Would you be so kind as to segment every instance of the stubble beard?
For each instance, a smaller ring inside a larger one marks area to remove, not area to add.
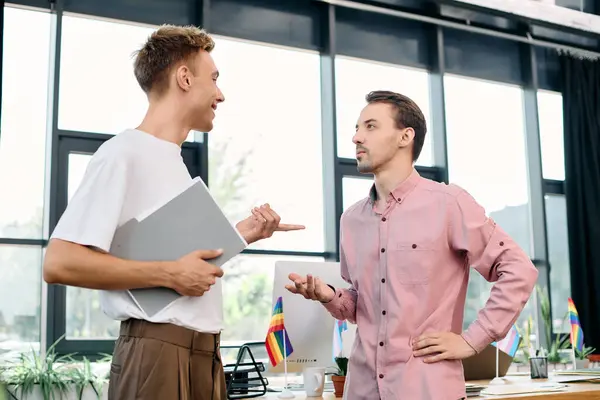
[[[373,171],[371,163],[370,163],[366,161],[358,161],[357,168],[358,172],[361,173],[367,174],[368,173],[372,173]]]

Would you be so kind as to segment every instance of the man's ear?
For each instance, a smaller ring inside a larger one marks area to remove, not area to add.
[[[191,87],[192,79],[191,72],[189,68],[185,65],[180,65],[176,70],[175,75],[177,84],[181,89],[185,91],[189,91]]]
[[[414,140],[415,132],[413,128],[409,127],[401,130],[400,131],[398,141],[398,147],[401,147],[400,148],[409,146],[413,141]]]

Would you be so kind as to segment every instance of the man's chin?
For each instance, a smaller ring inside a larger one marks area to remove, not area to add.
[[[201,132],[207,133],[213,130],[214,125],[211,120],[210,122],[200,124],[196,127],[192,129],[199,132]]]
[[[370,164],[358,162],[357,169],[359,173],[365,173],[363,174],[372,173],[372,168]]]

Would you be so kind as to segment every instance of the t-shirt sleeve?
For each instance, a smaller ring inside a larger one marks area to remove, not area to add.
[[[114,234],[120,223],[122,210],[126,196],[128,175],[127,162],[123,154],[100,154],[101,149],[91,158],[81,183],[72,197],[52,234],[52,238],[60,239],[86,246],[90,246],[108,252],[110,248]]]

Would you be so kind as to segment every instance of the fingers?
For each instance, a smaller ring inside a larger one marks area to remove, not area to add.
[[[314,300],[318,300],[322,299],[325,295],[322,290],[323,284],[320,279],[309,274],[305,277],[295,273],[291,273],[288,277],[294,283],[285,285],[286,290],[292,293],[296,294],[300,294],[307,299]]]
[[[292,281],[294,281],[298,279],[302,279],[304,278],[300,275],[296,273],[290,273],[288,276],[288,278]]]
[[[314,288],[315,297],[318,301],[319,300],[323,299],[322,287],[322,283],[320,279],[321,278],[316,277],[314,278],[314,282],[315,290]]]
[[[266,205],[262,205],[262,206],[258,208],[254,208],[255,213],[253,213],[256,217],[258,212],[263,219],[266,227],[269,231],[273,231],[278,225],[280,219],[278,215]]]
[[[431,357],[427,357],[422,360],[426,363],[433,363],[448,359],[450,358],[450,353],[448,352],[445,352],[441,353]]]
[[[289,291],[294,294],[298,294],[298,290],[297,292],[295,285],[291,285],[287,284],[289,285],[285,285],[285,288]]]
[[[200,258],[206,260],[213,259],[223,254],[223,250],[221,249],[217,249],[219,250],[199,250],[195,252],[195,255]]]
[[[416,357],[427,355],[444,352],[446,350],[443,346],[439,345],[433,345],[413,352],[413,355]]]
[[[424,348],[432,345],[436,345],[440,343],[440,336],[436,333],[430,333],[422,335],[421,336],[413,340],[413,350],[416,350]]]
[[[312,275],[308,274],[310,275],[307,275],[307,280],[306,291],[309,299],[316,300],[315,289],[314,279]]]
[[[295,281],[299,280],[302,281],[303,277],[298,274],[294,273],[290,273],[288,277],[295,284],[289,284],[285,285],[285,288],[292,293],[297,294],[299,293],[297,289],[296,288]]]
[[[290,224],[279,224],[277,228],[276,227],[276,231],[293,231],[306,229],[304,225]]]
[[[264,210],[269,213],[272,217],[276,226],[278,226],[280,222],[281,218],[270,206],[268,203],[267,203],[262,206],[263,210]]]
[[[259,222],[265,225],[265,228],[269,233],[275,231],[293,231],[306,229],[304,225],[296,224],[280,224],[281,218],[276,211],[272,209],[268,203],[266,203],[259,207],[255,207],[252,211],[252,214],[256,217]]]
[[[214,276],[219,278],[223,276],[224,274],[224,272],[222,268],[214,266],[215,267],[213,273]],[[215,282],[211,283],[214,284],[214,283]]]

